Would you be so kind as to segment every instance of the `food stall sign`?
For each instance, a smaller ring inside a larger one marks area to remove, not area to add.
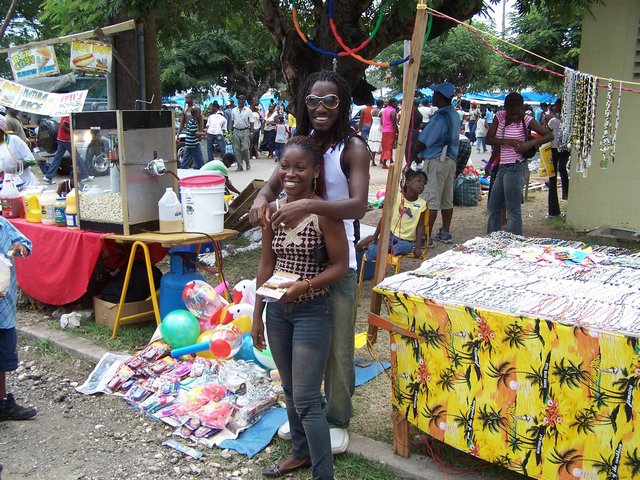
[[[57,60],[53,46],[47,45],[33,46],[35,47],[11,50],[8,54],[10,64],[15,81],[38,77],[58,74],[60,73]]]
[[[91,41],[86,41],[74,40],[71,45],[70,64],[71,68],[75,70],[90,70],[103,73],[111,72],[112,58],[112,46],[106,43]]]

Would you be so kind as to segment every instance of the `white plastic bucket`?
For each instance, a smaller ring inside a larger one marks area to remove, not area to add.
[[[224,229],[224,216],[228,210],[228,205],[224,199],[225,189],[225,178],[221,175],[199,175],[182,179],[179,183],[181,196],[184,227],[185,232],[214,234],[220,232]]]

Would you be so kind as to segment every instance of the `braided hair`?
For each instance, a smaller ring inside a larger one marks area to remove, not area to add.
[[[305,102],[306,97],[317,82],[329,82],[335,84],[337,88],[339,100],[338,113],[338,117],[334,126],[337,142],[344,140],[351,134],[350,118],[349,116],[351,108],[351,89],[345,78],[341,75],[335,72],[327,70],[323,70],[311,74],[307,78],[300,92],[298,103],[297,128],[296,132],[301,135],[311,135],[312,127],[311,122]]]
[[[295,135],[283,146],[281,153],[281,157],[285,155],[286,150],[293,146],[297,146],[306,152],[313,159],[313,166],[319,168],[319,174],[314,185],[313,194],[325,199],[326,189],[324,178],[324,153],[320,144],[310,136],[302,135]]]

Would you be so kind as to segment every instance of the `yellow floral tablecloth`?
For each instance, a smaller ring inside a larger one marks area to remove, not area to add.
[[[640,479],[640,392],[634,392],[640,381],[640,345],[637,338],[538,319],[429,300],[393,289],[376,288],[389,308],[389,320],[404,333],[391,333],[391,351],[394,387],[393,406],[414,425],[427,434],[461,450],[532,477],[544,479]]]

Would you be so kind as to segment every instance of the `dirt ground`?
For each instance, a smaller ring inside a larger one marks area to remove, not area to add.
[[[110,479],[178,479],[261,478],[259,472],[278,458],[287,447],[282,441],[273,442],[266,452],[250,460],[230,452],[206,449],[204,460],[193,460],[161,444],[171,433],[169,427],[151,421],[118,398],[111,396],[85,396],[75,392],[74,387],[85,380],[94,366],[51,348],[44,343],[37,344],[21,339],[19,355],[22,361],[19,370],[9,375],[9,387],[19,401],[36,405],[40,413],[35,419],[24,422],[0,422],[0,463],[5,467],[0,476],[3,480],[22,479],[70,479],[87,480]],[[356,416],[353,423],[353,430],[387,442],[390,434],[388,380],[381,376],[356,394]],[[531,192],[523,210],[525,235],[543,237],[576,238],[568,228],[557,228],[557,221],[545,220],[547,191]],[[486,226],[486,198],[476,207],[455,207],[452,229],[454,242],[459,243],[484,234]],[[17,322],[34,323],[43,321],[43,313],[21,311]],[[367,212],[365,223],[375,225],[381,210]],[[437,243],[428,253],[429,258],[452,247]],[[363,472],[340,478],[375,478]],[[419,262],[409,259],[404,268],[415,268]],[[382,340],[376,355],[384,356],[385,344]],[[362,305],[359,318],[366,318],[366,300]],[[290,478],[308,478],[308,473]],[[367,352],[359,351],[358,356],[366,356]]]

